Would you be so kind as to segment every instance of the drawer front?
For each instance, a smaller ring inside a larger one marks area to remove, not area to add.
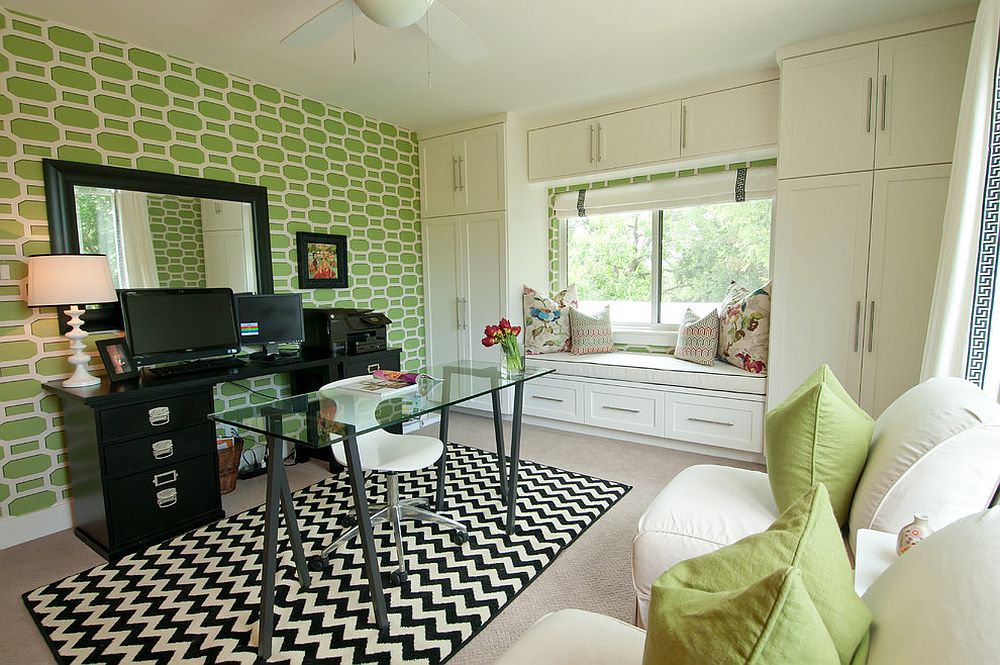
[[[344,378],[365,375],[379,369],[383,370],[400,371],[399,355],[395,353],[373,353],[373,354],[358,356],[351,356],[344,360],[343,365]]]
[[[584,388],[585,402],[585,424],[655,436],[663,436],[664,431],[663,415],[664,411],[664,395],[659,391],[586,384]]]
[[[144,471],[173,466],[177,461],[200,455],[205,455],[215,450],[215,428],[210,422],[204,424],[163,433],[159,435],[120,443],[104,447],[104,457],[106,473],[108,477],[113,479]]]
[[[582,384],[556,380],[536,379],[525,382],[524,395],[524,414],[567,421],[583,422],[583,388]]]
[[[167,397],[159,400],[101,410],[100,417],[102,437],[105,442],[126,440],[158,435],[162,432],[172,431],[207,422],[207,415],[213,411],[213,400],[210,390],[201,390],[187,394]]]
[[[108,482],[111,523],[114,543],[117,547],[153,536],[195,519],[200,515],[220,509],[221,503],[214,455],[205,455],[170,465]]]
[[[679,440],[750,452],[762,452],[762,437],[763,403],[742,400],[678,394],[668,394],[666,398],[667,426],[666,436]]]

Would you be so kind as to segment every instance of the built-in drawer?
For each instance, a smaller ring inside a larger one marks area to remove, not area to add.
[[[666,393],[666,436],[680,440],[757,453],[762,452],[763,402],[676,393]]]
[[[592,384],[585,384],[584,393],[585,423],[589,425],[626,431],[654,436],[664,436],[664,397],[661,391]]]
[[[540,378],[531,380],[525,382],[523,410],[525,414],[542,417],[570,421],[583,422],[583,388],[582,384],[553,379]]]
[[[206,422],[208,414],[213,410],[213,399],[210,390],[206,389],[181,395],[172,396],[153,401],[100,410],[100,418],[102,438],[104,442],[125,440],[157,435],[162,432],[175,430]]]
[[[140,472],[170,466],[181,460],[215,451],[215,429],[212,423],[207,422],[203,424],[162,433],[158,435],[109,445],[104,447],[105,472],[108,477],[114,479]]]
[[[399,353],[387,353],[377,352],[375,353],[344,357],[343,366],[344,378],[365,375],[377,370],[400,371]]]
[[[215,453],[178,462],[168,467],[155,469],[108,482],[110,511],[115,542],[119,544],[132,543],[172,529],[196,519],[200,516],[220,509],[221,502],[218,484]]]

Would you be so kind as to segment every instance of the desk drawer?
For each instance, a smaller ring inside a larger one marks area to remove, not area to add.
[[[115,543],[124,544],[145,539],[193,520],[199,516],[219,509],[221,502],[217,479],[215,453],[178,462],[170,466],[140,473],[108,482],[110,510]]]
[[[585,408],[585,422],[590,425],[656,436],[663,436],[664,430],[663,418],[664,404],[664,395],[660,391],[591,384],[586,384],[584,388]]]
[[[215,429],[212,423],[207,422],[203,424],[163,433],[156,436],[118,443],[104,447],[105,471],[108,477],[113,479],[140,472],[174,465],[177,461],[200,455],[205,455],[215,450]]]
[[[208,389],[186,394],[167,397],[154,401],[100,410],[100,418],[102,437],[105,442],[125,440],[157,435],[165,431],[172,431],[199,424],[205,423],[213,408],[212,393]]]
[[[675,439],[757,453],[762,452],[762,436],[763,404],[759,402],[675,393],[668,393],[666,397],[666,436]]]
[[[583,422],[583,387],[580,383],[540,378],[524,382],[524,414],[567,421]]]

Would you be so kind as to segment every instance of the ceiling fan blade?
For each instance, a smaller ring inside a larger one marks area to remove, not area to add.
[[[429,20],[429,36],[432,41],[453,59],[462,64],[470,64],[480,60],[488,55],[490,50],[484,41],[460,18],[443,5],[440,1],[436,1],[428,7],[427,16]],[[420,20],[415,24],[424,32],[428,32],[428,26],[426,20]]]
[[[294,47],[307,47],[315,45],[321,42],[337,32],[349,23],[352,17],[352,0],[338,0],[337,2],[318,13],[280,40],[281,44]]]

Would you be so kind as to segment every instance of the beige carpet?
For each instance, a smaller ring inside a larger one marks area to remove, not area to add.
[[[490,663],[523,632],[546,613],[569,607],[591,610],[631,621],[634,612],[630,572],[631,541],[640,515],[659,490],[684,467],[700,463],[716,463],[756,468],[752,465],[613,440],[562,433],[548,429],[526,426],[522,438],[522,457],[543,463],[632,485],[634,489],[593,526],[471,642],[448,662],[454,665],[484,665]],[[50,652],[19,598],[23,592],[104,562],[68,530],[15,547],[0,552],[0,621],[5,639],[0,640],[0,663],[53,663]],[[493,449],[492,421],[486,418],[456,414],[452,419],[450,441]],[[262,503],[264,491],[263,477],[239,483],[237,490],[223,498],[227,514],[232,514]],[[324,465],[310,463],[288,468],[293,491],[327,477]]]

